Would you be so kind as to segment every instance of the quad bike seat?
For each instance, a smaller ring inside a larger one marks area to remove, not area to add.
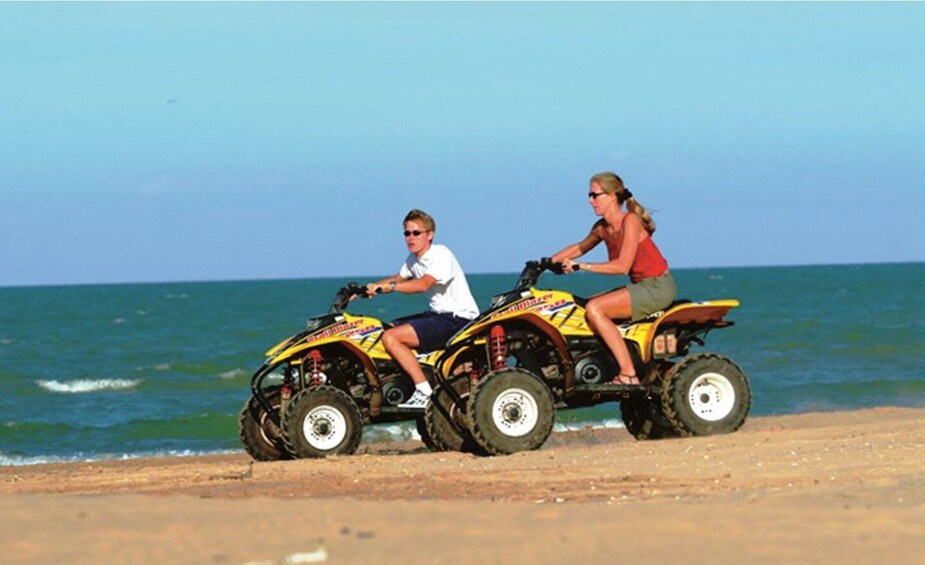
[[[650,323],[655,321],[669,311],[678,306],[691,303],[691,300],[687,299],[676,299],[664,309],[653,313],[645,317],[627,322],[621,322],[630,325],[642,323]]]
[[[628,321],[619,319],[614,319],[613,321],[621,325],[630,325],[642,323],[649,323],[654,321],[666,312],[680,305],[691,303],[691,300],[687,299],[677,299],[662,310],[640,319]],[[585,309],[589,300],[589,298],[574,296],[574,300],[577,305]]]

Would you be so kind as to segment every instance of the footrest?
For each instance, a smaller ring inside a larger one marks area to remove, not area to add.
[[[644,390],[646,388],[642,385],[614,384],[585,384],[583,385],[577,385],[573,388],[575,392],[585,392],[607,394],[607,393],[618,394],[625,392]]]
[[[425,411],[425,408],[401,408],[393,406],[384,406],[380,407],[380,414],[410,414],[423,415]]]

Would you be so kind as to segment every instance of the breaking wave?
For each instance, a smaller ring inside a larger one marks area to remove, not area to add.
[[[100,379],[96,380],[88,379],[79,379],[70,381],[40,380],[36,382],[40,387],[48,391],[58,393],[86,393],[113,390],[127,390],[135,387],[142,381],[139,379],[135,380],[125,379]]]

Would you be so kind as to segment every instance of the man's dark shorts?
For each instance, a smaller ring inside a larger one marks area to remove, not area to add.
[[[472,320],[458,317],[450,313],[437,313],[429,311],[397,319],[391,322],[393,326],[408,324],[412,326],[417,336],[420,345],[417,349],[418,353],[425,353],[444,348],[447,340]]]

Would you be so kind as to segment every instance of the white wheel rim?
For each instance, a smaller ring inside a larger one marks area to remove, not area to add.
[[[695,415],[704,420],[713,422],[721,420],[730,414],[736,402],[736,393],[730,380],[722,374],[712,372],[702,374],[695,379],[690,388],[687,396],[689,405]]]
[[[319,406],[308,412],[303,421],[303,435],[310,445],[319,450],[330,450],[338,446],[345,438],[347,434],[347,421],[342,412],[330,406]]]
[[[534,429],[538,421],[539,413],[535,398],[529,393],[522,389],[509,389],[496,398],[492,406],[492,419],[495,426],[504,434],[511,437],[522,437]]]

